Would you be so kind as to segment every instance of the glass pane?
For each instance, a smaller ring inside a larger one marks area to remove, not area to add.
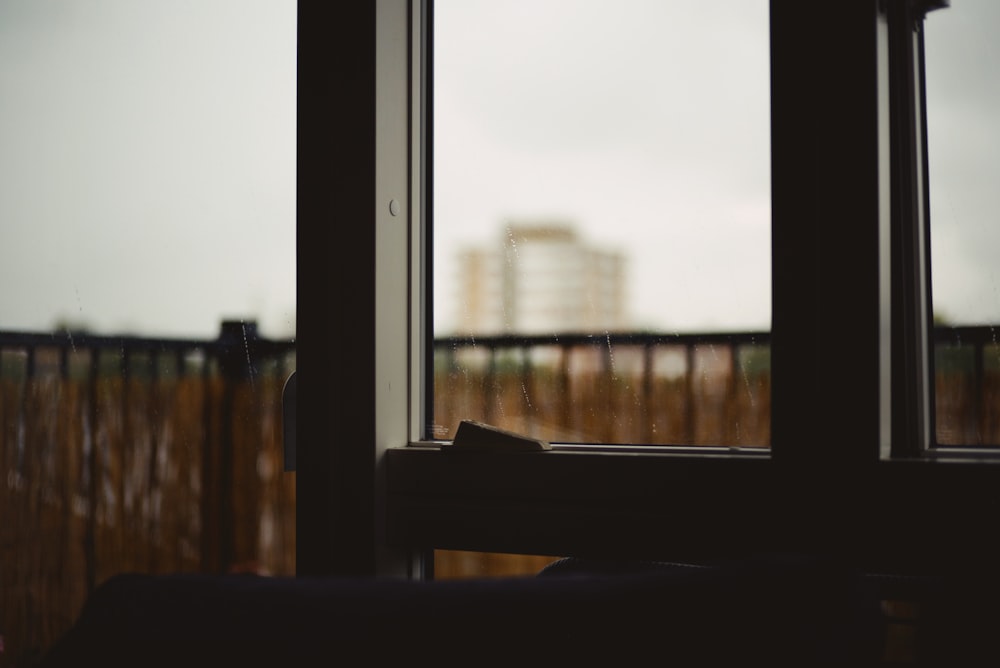
[[[196,2],[112,0],[0,2],[0,565],[0,653],[15,665],[29,665],[69,626],[94,587],[118,572],[244,571],[288,573],[294,569],[294,478],[282,470],[280,396],[284,380],[294,367],[296,6],[291,0],[200,0]]]
[[[1000,414],[1000,364],[997,330],[1000,325],[1000,273],[996,262],[1000,254],[1000,230],[995,213],[1000,209],[1000,83],[996,74],[1000,65],[1000,51],[993,28],[1000,23],[1000,5],[990,0],[963,0],[944,10],[931,12],[926,19],[925,53],[933,296],[936,346],[935,360],[936,434],[939,445],[1000,445],[1000,424],[994,416]]]
[[[429,436],[450,439],[462,418],[482,420],[556,442],[740,445],[769,446],[770,192],[768,3],[764,0],[703,3],[630,0],[613,4],[582,0],[439,0],[434,4],[433,139],[435,396]]]

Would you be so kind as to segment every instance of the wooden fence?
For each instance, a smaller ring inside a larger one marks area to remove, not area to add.
[[[476,337],[444,339],[436,341],[432,433],[436,438],[451,439],[461,419],[476,419],[548,441],[608,444],[770,446],[770,366],[769,334],[762,333],[669,335],[612,334],[598,337],[586,335],[551,337]]]
[[[280,400],[283,383],[295,365],[292,343],[258,340],[251,324],[227,323],[219,340],[206,342],[98,337],[0,334],[0,635],[4,641],[0,665],[27,665],[71,625],[89,592],[113,573],[218,572],[242,570],[280,574],[294,573],[294,475],[282,473]]]
[[[451,439],[461,419],[477,419],[548,441],[619,444],[766,447],[770,445],[770,335],[766,332],[724,334],[629,334],[536,336],[453,337],[435,340],[433,394],[433,414],[428,417],[428,435],[440,439]],[[937,446],[1000,446],[1000,326],[968,326],[964,327],[935,327],[932,335],[934,350],[934,438]]]
[[[282,470],[280,400],[283,383],[295,366],[293,343],[259,340],[251,323],[226,323],[218,341],[153,340],[62,334],[0,334],[0,641],[0,665],[26,665],[71,623],[90,590],[115,572],[247,571],[285,575],[295,573],[295,476]],[[441,339],[435,342],[433,415],[428,415],[429,435],[449,439],[462,418],[478,419],[554,442],[629,443],[766,447],[770,444],[770,347],[766,332],[725,335],[633,335]],[[1000,445],[1000,349],[992,328],[947,328],[936,331],[936,434],[942,445]],[[440,578],[537,572],[551,557],[491,555],[438,551],[434,570]]]
[[[944,446],[1000,446],[1000,326],[972,326],[968,327],[941,327],[935,329],[934,378],[935,406],[933,416],[937,444]]]

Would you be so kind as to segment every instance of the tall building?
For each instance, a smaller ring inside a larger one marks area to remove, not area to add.
[[[539,334],[620,330],[628,326],[624,272],[625,258],[621,253],[587,245],[569,224],[521,222],[506,225],[496,247],[491,249],[473,248],[462,251],[458,259],[459,276],[455,283],[459,292],[454,321],[459,334],[493,334],[506,333]]]

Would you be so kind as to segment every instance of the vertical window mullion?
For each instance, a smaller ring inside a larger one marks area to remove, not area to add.
[[[410,0],[411,37],[411,81],[417,90],[411,89],[411,196],[415,218],[411,223],[411,237],[416,240],[411,258],[411,282],[415,289],[411,296],[411,317],[416,324],[417,335],[411,341],[411,354],[414,360],[422,360],[422,368],[413,369],[412,391],[420,395],[412,399],[413,414],[419,417],[420,423],[411,426],[411,432],[420,440],[433,440],[436,436],[434,432],[434,300],[431,280],[434,270],[433,235],[434,186],[433,175],[434,65],[434,0]]]
[[[818,6],[772,0],[772,67],[773,353],[773,458],[794,476],[807,467],[855,471],[857,466],[877,461],[880,438],[879,182],[876,3],[848,3],[832,13]]]
[[[375,249],[375,65],[376,7],[361,3],[324,4],[301,2],[298,6],[297,139],[297,285],[297,365],[296,536],[296,573],[301,576],[370,575],[375,571],[374,447],[375,437]]]

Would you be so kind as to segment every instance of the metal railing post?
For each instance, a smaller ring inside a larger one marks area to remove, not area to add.
[[[234,483],[236,460],[234,432],[234,422],[236,415],[237,388],[241,385],[249,382],[252,387],[257,373],[256,367],[258,355],[258,336],[256,322],[227,321],[222,323],[222,330],[218,341],[220,370],[223,386],[220,414],[218,478],[219,561],[219,567],[229,570],[236,560],[237,536],[237,518],[234,495],[237,491]]]

